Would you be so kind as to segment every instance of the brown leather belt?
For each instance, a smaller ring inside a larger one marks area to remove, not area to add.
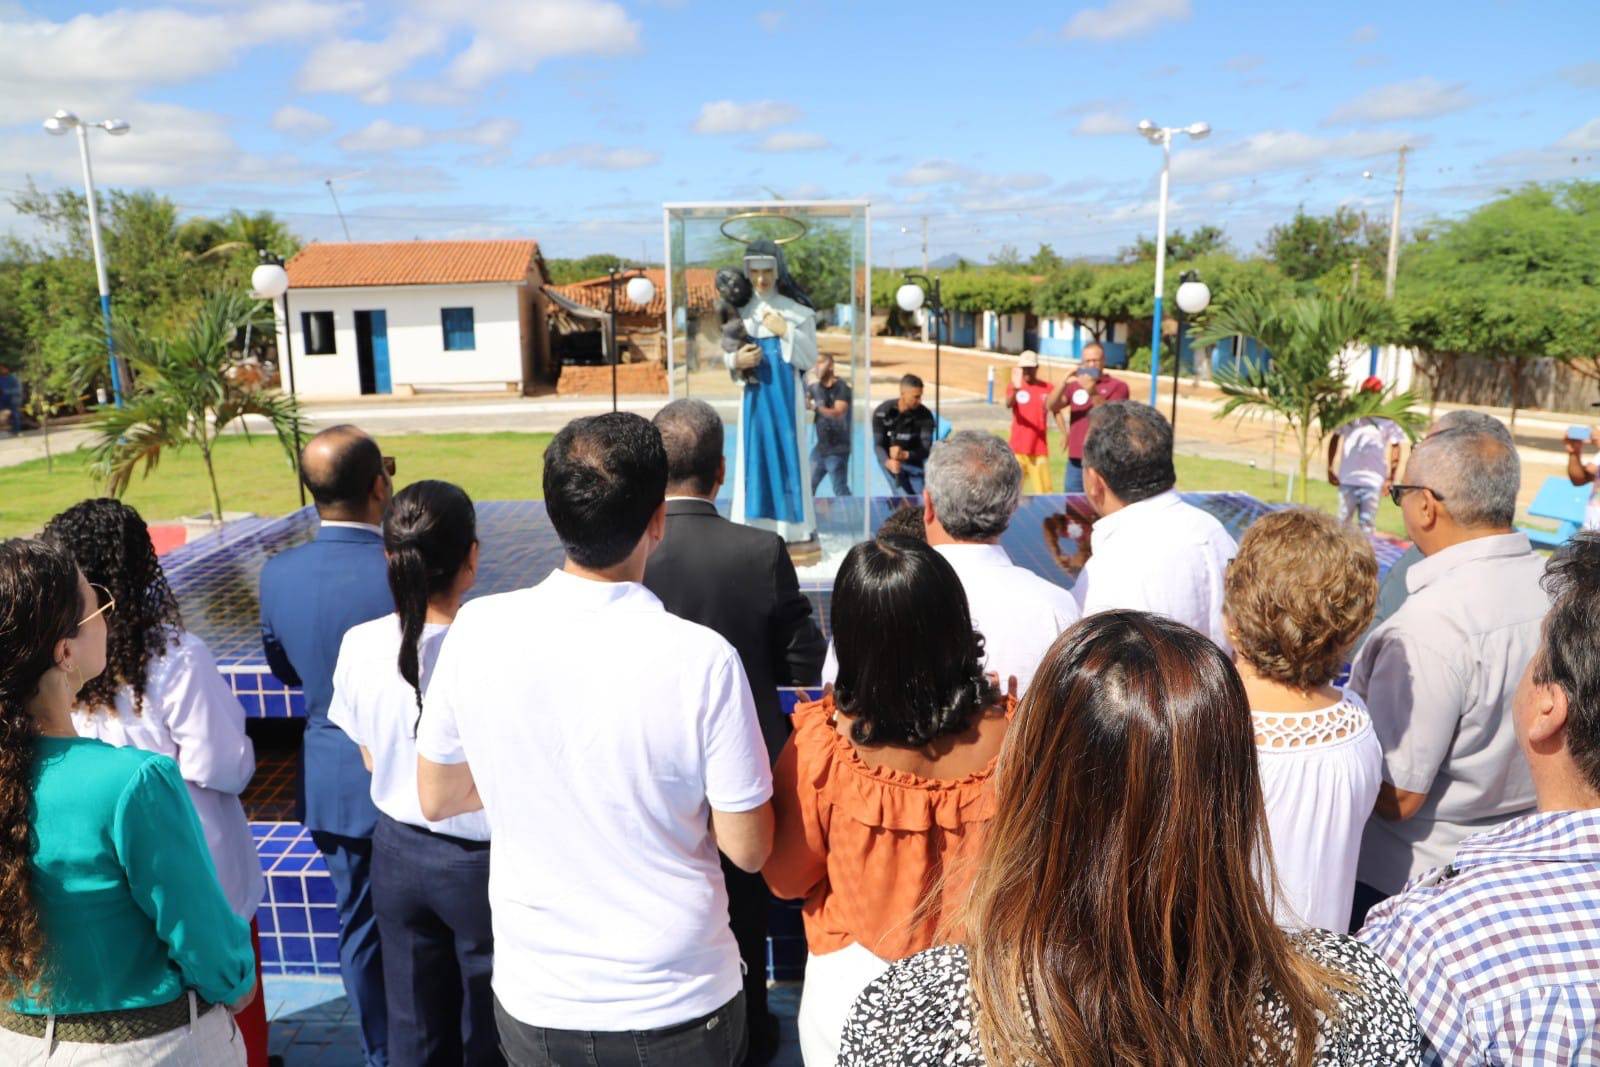
[[[164,1004],[143,1008],[55,1016],[55,1041],[92,1044],[122,1044],[157,1036],[190,1024],[189,997],[187,993]],[[26,1036],[42,1038],[46,1035],[49,1016],[17,1013],[0,1008],[0,1028]],[[213,1005],[197,997],[195,1018],[212,1010]]]

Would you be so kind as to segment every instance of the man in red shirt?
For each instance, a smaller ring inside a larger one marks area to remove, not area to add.
[[[1006,405],[1012,412],[1010,446],[1021,466],[1023,492],[1048,493],[1052,488],[1048,455],[1048,406],[1052,384],[1038,377],[1039,358],[1036,352],[1027,349],[1020,355],[1006,392]]]
[[[1129,400],[1130,392],[1127,384],[1104,373],[1105,359],[1103,347],[1096,341],[1083,347],[1079,368],[1053,391],[1049,400],[1049,411],[1059,419],[1064,408],[1070,412],[1070,424],[1064,427],[1068,441],[1068,462],[1064,488],[1067,493],[1083,493],[1083,454],[1089,427],[1089,415],[1094,408],[1109,402]]]

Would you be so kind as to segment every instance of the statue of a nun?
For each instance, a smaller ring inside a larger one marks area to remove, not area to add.
[[[816,528],[810,484],[802,460],[802,442],[806,440],[803,374],[815,365],[818,351],[813,303],[788,272],[781,248],[773,240],[761,239],[749,243],[743,262],[753,295],[739,312],[750,341],[724,357],[730,370],[743,385],[740,431],[736,452],[732,512],[733,521],[775,531],[789,543],[811,541]]]

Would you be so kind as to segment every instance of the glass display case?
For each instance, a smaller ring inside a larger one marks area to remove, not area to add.
[[[867,531],[866,495],[874,453],[871,440],[869,206],[865,201],[800,202],[769,201],[754,203],[668,203],[664,209],[668,329],[668,372],[672,397],[702,398],[718,408],[728,429],[728,473],[721,502],[734,520],[776,531],[790,544],[798,566],[825,566]]]

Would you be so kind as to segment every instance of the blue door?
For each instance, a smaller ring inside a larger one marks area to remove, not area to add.
[[[370,331],[375,390],[380,394],[388,394],[392,392],[392,387],[386,329],[386,311],[376,310],[370,313]]]

